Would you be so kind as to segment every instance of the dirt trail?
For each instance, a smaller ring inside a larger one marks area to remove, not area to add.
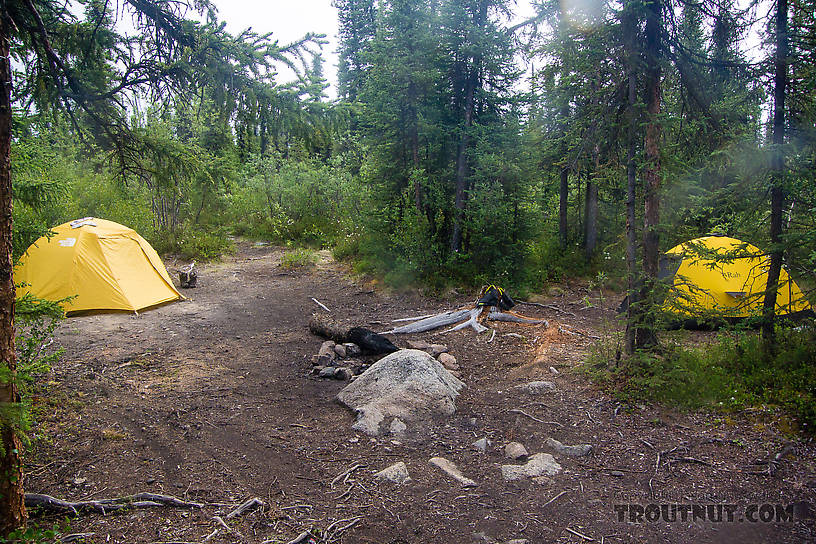
[[[236,257],[200,268],[199,287],[185,292],[191,299],[134,316],[123,314],[74,317],[62,324],[57,340],[66,350],[44,394],[35,400],[40,422],[26,480],[27,490],[68,499],[114,497],[143,491],[159,492],[209,503],[235,503],[257,495],[268,507],[230,522],[236,533],[221,531],[208,542],[286,542],[310,527],[323,530],[334,524],[336,541],[386,543],[548,542],[581,542],[581,533],[597,542],[816,542],[814,520],[770,522],[634,522],[617,520],[621,504],[738,504],[737,516],[752,504],[816,503],[816,457],[813,446],[799,443],[774,477],[752,475],[753,461],[770,458],[786,443],[765,413],[734,415],[684,414],[665,409],[620,406],[571,370],[584,356],[604,322],[614,319],[611,302],[587,309],[581,301],[588,292],[575,286],[546,308],[524,307],[522,312],[550,319],[549,330],[497,323],[494,342],[467,330],[432,338],[447,344],[459,363],[466,388],[457,401],[457,414],[429,429],[410,429],[406,439],[373,439],[350,430],[354,416],[333,400],[344,383],[310,378],[310,359],[322,342],[307,331],[308,316],[319,310],[312,296],[351,323],[382,331],[392,319],[434,312],[470,302],[471,296],[442,301],[411,295],[385,295],[351,281],[340,267],[328,261],[311,270],[288,271],[279,267],[282,250],[241,243]],[[229,506],[209,506],[200,511],[163,508],[103,516],[92,513],[72,522],[70,531],[95,533],[86,542],[201,542],[217,528],[212,516],[229,511]],[[549,436],[567,444],[592,443],[594,454],[578,459],[554,455],[564,470],[551,478],[506,483],[501,477],[502,447],[510,440],[522,441],[530,453],[551,452],[544,443]],[[480,485],[464,489],[427,463],[432,456],[445,456]],[[398,461],[406,462],[413,481],[405,486],[375,483],[372,474]],[[535,378],[554,381],[557,391],[532,398],[512,388]],[[475,452],[470,445],[483,436],[493,443],[486,454]],[[667,454],[656,471],[657,452],[685,446],[681,456]],[[332,479],[355,465],[363,465],[332,486]],[[34,520],[47,525],[61,518],[39,516]],[[558,324],[578,334],[559,333]]]

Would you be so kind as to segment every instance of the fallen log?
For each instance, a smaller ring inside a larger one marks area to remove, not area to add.
[[[309,320],[309,330],[314,334],[332,340],[338,344],[349,342],[358,345],[365,353],[372,354],[390,353],[400,350],[392,342],[383,336],[370,330],[360,327],[349,328],[322,315],[315,314]]]
[[[309,320],[309,331],[318,336],[332,340],[337,343],[342,343],[346,341],[346,335],[348,331],[348,327],[334,321],[324,315],[314,314]]]

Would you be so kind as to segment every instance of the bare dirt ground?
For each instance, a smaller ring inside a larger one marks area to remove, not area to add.
[[[88,533],[87,543],[219,542],[286,543],[308,528],[326,542],[365,543],[472,543],[526,539],[532,543],[584,541],[601,542],[816,542],[814,519],[776,519],[761,521],[750,505],[816,504],[816,457],[812,443],[796,440],[774,476],[750,474],[792,440],[779,433],[771,412],[758,411],[735,414],[681,413],[665,407],[621,405],[573,370],[613,315],[613,301],[588,308],[582,300],[598,298],[580,286],[564,285],[564,294],[548,300],[549,308],[520,307],[521,312],[550,319],[549,329],[498,323],[494,341],[469,329],[433,337],[428,333],[412,337],[446,343],[458,360],[466,388],[457,400],[457,414],[428,428],[409,428],[407,438],[370,438],[352,430],[353,414],[333,400],[345,383],[310,377],[310,359],[322,342],[306,329],[316,298],[349,323],[383,331],[392,319],[435,312],[473,302],[474,293],[437,301],[414,294],[384,294],[349,277],[339,264],[324,262],[312,269],[286,271],[279,266],[283,250],[240,242],[236,256],[201,268],[198,288],[184,292],[190,299],[138,315],[112,314],[68,318],[56,339],[66,349],[43,394],[35,399],[39,422],[27,465],[26,490],[71,500],[116,497],[150,490],[208,504],[203,509],[155,508],[104,515],[89,513],[71,521],[70,531]],[[555,456],[564,471],[550,478],[512,482],[502,480],[503,446],[512,439],[522,442],[531,453],[546,452],[548,436],[567,444],[590,443],[595,451],[586,458]],[[621,505],[677,504],[738,505],[733,522],[693,519],[666,521],[631,520]],[[465,489],[427,462],[433,456],[446,456],[479,486]],[[372,474],[398,461],[405,461],[413,481],[403,486],[375,481]],[[267,506],[228,521],[229,532],[212,519],[252,496],[261,498]],[[558,389],[534,398],[512,388],[535,378],[553,381]],[[493,443],[487,454],[474,451],[470,444],[485,436]],[[49,527],[64,517],[34,513],[32,520]],[[361,466],[332,484],[336,477],[356,465]],[[394,338],[403,347],[408,337]]]

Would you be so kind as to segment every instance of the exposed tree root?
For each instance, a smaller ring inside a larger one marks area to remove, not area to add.
[[[68,512],[77,515],[82,511],[90,511],[105,514],[125,509],[130,509],[169,506],[183,508],[203,508],[204,504],[200,503],[184,501],[174,497],[150,493],[139,493],[134,495],[116,498],[73,502],[67,501],[43,494],[27,493],[25,497],[26,507],[31,508],[36,507],[46,511],[64,513]]]
[[[501,312],[492,307],[486,318],[494,321],[509,322],[527,324],[543,324],[548,327],[548,322],[543,319],[532,318],[513,312]]]

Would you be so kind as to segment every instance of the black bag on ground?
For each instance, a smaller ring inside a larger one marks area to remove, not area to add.
[[[482,289],[480,296],[476,304],[478,306],[492,306],[497,307],[503,311],[507,311],[516,305],[512,298],[500,287],[490,285]]]

